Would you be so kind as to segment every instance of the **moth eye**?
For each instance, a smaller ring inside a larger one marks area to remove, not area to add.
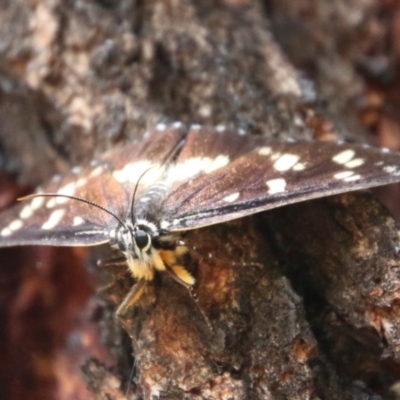
[[[151,242],[150,236],[144,231],[143,230],[139,230],[135,232],[135,234],[134,238],[137,246],[142,250],[147,248],[150,246]]]

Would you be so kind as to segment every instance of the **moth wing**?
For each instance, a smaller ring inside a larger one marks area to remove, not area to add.
[[[145,134],[144,138],[140,142],[128,144],[121,148],[112,150],[101,157],[100,162],[105,163],[116,181],[122,186],[131,198],[137,186],[137,194],[139,198],[141,193],[153,184],[157,182],[162,178],[169,163],[185,144],[186,130],[182,124],[178,122],[171,125],[158,124],[155,129]],[[125,213],[129,204],[123,204]],[[115,202],[119,203],[118,198]]]
[[[19,245],[54,245],[59,246],[82,245],[93,245],[108,241],[108,226],[115,226],[117,223],[112,216],[90,205],[74,200],[62,197],[37,197],[29,200],[22,201],[0,215],[0,247]],[[68,175],[62,179],[54,177],[39,193],[55,193],[80,197],[90,201],[100,202],[98,198],[102,198],[101,205],[107,208],[111,207],[115,209],[113,196],[118,196],[123,202],[127,202],[127,195],[121,186],[117,185],[110,172],[105,172],[103,167],[83,169],[79,177],[74,174]]]
[[[265,143],[252,151],[237,158],[226,165],[213,171],[204,171],[188,181],[183,188],[178,186],[170,193],[164,204],[164,216],[162,225],[172,231],[190,229],[220,223],[292,203],[396,182],[400,182],[400,154],[385,152],[374,148],[352,145],[321,142],[293,143]]]
[[[246,135],[240,135],[237,131],[229,130],[216,130],[213,128],[201,127],[189,128],[189,130],[183,147],[176,161],[169,167],[167,180],[171,191],[178,189],[182,184],[195,177],[202,174],[207,174],[225,166],[232,162],[241,156],[247,154],[265,142],[266,138]]]
[[[55,177],[36,193],[54,193],[79,197],[94,202],[107,209],[124,219],[130,206],[131,198],[138,180],[143,173],[152,166],[159,167],[159,161],[169,157],[182,141],[184,135],[180,126],[171,126],[165,129],[157,129],[138,143],[134,143],[107,153],[90,166],[82,169],[76,168],[68,175],[62,178]],[[111,215],[91,205],[75,200],[62,197],[38,197],[23,201],[0,215],[0,247],[20,245],[90,246],[109,241],[109,231],[118,225],[118,221]],[[147,183],[143,178],[142,185]]]

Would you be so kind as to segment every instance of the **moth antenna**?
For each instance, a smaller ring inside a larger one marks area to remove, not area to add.
[[[19,201],[24,201],[32,199],[38,197],[60,197],[78,201],[95,207],[107,213],[113,217],[125,228],[127,228],[126,224],[119,218],[116,214],[102,206],[96,203],[86,199],[80,197],[69,195],[54,193],[41,193],[37,194],[33,194],[21,197],[16,200]]]

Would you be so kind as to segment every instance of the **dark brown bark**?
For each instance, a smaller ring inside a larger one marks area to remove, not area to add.
[[[88,257],[82,250],[14,249],[2,251],[0,273],[1,316],[0,385],[5,399],[124,399],[131,370],[135,359],[134,378],[129,390],[129,398],[198,399],[350,399],[388,396],[390,387],[399,379],[399,232],[392,217],[370,194],[346,195],[287,207],[226,224],[187,233],[185,240],[195,249],[187,261],[197,279],[195,290],[213,328],[209,329],[198,308],[183,287],[163,276],[150,285],[130,318],[132,344],[113,317],[113,309],[133,283],[111,271],[98,279],[94,262],[106,249],[98,249]],[[0,126],[1,166],[21,184],[34,186],[76,164],[89,161],[94,155],[139,136],[158,122],[221,124],[269,137],[326,140],[348,139],[400,148],[398,78],[399,9],[394,2],[362,1],[258,1],[238,0],[214,1],[145,1],[3,0],[0,4]],[[4,209],[20,191],[2,178],[0,204]],[[105,295],[89,299],[94,288],[114,283]],[[389,204],[399,205],[393,191],[385,196]],[[91,273],[83,272],[82,263],[89,265]]]

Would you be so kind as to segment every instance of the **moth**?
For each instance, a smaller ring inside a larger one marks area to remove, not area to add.
[[[272,142],[263,137],[256,137],[222,127],[210,128],[193,125],[187,129],[181,122],[169,125],[160,124],[152,131],[145,134],[142,140],[108,152],[84,168],[75,167],[67,177],[54,176],[41,191],[24,198],[22,202],[0,215],[0,247],[26,245],[79,246],[92,246],[108,243],[119,252],[118,263],[123,259],[132,275],[137,281],[117,310],[117,315],[122,319],[139,298],[148,282],[159,272],[167,272],[177,281],[190,289],[196,281],[181,262],[188,249],[181,241],[182,234],[187,231],[225,222],[296,202],[393,183],[400,181],[400,154],[364,146],[324,142]]]

